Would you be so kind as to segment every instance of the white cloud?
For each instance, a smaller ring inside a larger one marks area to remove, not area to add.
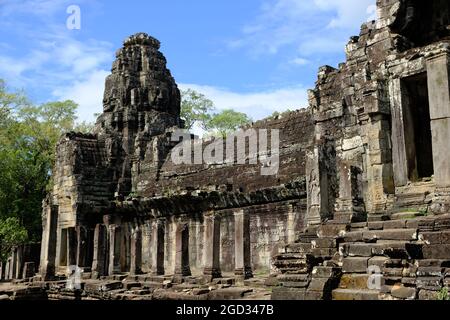
[[[22,1],[10,0],[0,0],[0,26],[8,27],[7,23],[13,21],[13,28],[8,29],[16,38],[17,43],[25,43],[27,48],[33,48],[27,53],[21,54],[9,46],[5,46],[0,55],[0,78],[4,78],[11,87],[26,88],[31,91],[50,92],[48,99],[73,100],[79,104],[78,116],[79,120],[94,121],[94,113],[102,112],[102,105],[105,77],[109,72],[105,71],[111,64],[114,58],[114,50],[111,44],[93,39],[81,41],[76,38],[77,33],[67,29],[65,23],[61,23],[61,15],[66,16],[66,7],[72,2],[68,0],[26,0]],[[30,17],[29,21],[22,19],[16,23],[15,18],[17,14],[26,14]],[[81,0],[77,3],[86,3],[86,0]]]
[[[94,113],[100,113],[104,110],[102,105],[105,79],[110,72],[103,70],[96,70],[90,73],[88,78],[78,81],[68,86],[56,89],[51,93],[59,100],[73,100],[79,105],[78,112],[78,121],[83,121],[94,122],[95,120]]]
[[[376,1],[372,0],[338,0],[340,1],[332,0],[313,0],[319,9],[326,11],[334,11],[336,16],[332,18],[327,27],[334,28],[353,28],[356,24],[361,24],[366,21],[372,18],[372,12],[369,12],[369,7],[373,7]]]
[[[349,37],[359,30],[361,24],[373,16],[373,10],[368,10],[369,7],[373,8],[375,0],[272,0],[262,5],[260,14],[251,22],[242,28],[242,34],[240,38],[229,40],[228,45],[229,49],[245,49],[253,56],[257,56],[269,54],[277,54],[284,47],[298,48],[302,56],[325,52],[330,53],[343,52],[343,48]],[[332,45],[327,47],[327,43]]]
[[[50,16],[59,10],[60,10],[63,5],[67,5],[70,1],[66,0],[19,0],[21,1],[13,0],[1,0],[0,5],[2,10],[1,11],[0,16],[7,17],[15,13],[23,13],[36,15],[40,16],[45,19],[46,17]]]
[[[309,60],[308,60],[304,58],[299,57],[294,59],[290,60],[291,64],[299,66],[303,66],[309,64]]]
[[[180,84],[179,87],[184,90],[190,88],[202,93],[214,102],[216,108],[220,110],[231,108],[237,111],[246,113],[255,120],[258,120],[271,115],[274,111],[284,111],[288,109],[294,110],[302,108],[307,106],[307,90],[303,87],[299,86],[283,88],[275,90],[246,93],[235,92],[225,88],[220,88],[211,86],[194,84]]]

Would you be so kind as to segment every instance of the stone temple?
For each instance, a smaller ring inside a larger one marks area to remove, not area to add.
[[[450,4],[448,0],[377,0],[378,20],[362,24],[360,35],[351,38],[345,49],[347,61],[336,68],[325,66],[320,68],[315,88],[309,91],[309,108],[254,123],[246,129],[280,130],[279,170],[276,175],[262,176],[259,164],[174,164],[170,155],[176,144],[170,135],[185,124],[180,117],[180,93],[161,52],[159,41],[143,33],[130,36],[118,52],[106,82],[102,112],[91,135],[69,133],[58,143],[53,190],[43,202],[43,234],[39,261],[31,261],[17,248],[2,269],[3,276],[24,290],[5,292],[12,299],[30,296],[63,299],[88,297],[93,299],[233,299],[257,297],[306,300],[435,299],[450,283]],[[72,276],[74,265],[83,271],[80,288],[68,291],[65,279]]]

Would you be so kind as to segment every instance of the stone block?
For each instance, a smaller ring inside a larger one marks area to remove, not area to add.
[[[337,276],[340,273],[341,269],[339,268],[327,267],[319,266],[313,268],[312,275],[315,278],[329,278]]]
[[[439,292],[430,290],[423,289],[419,291],[419,300],[437,300],[438,298],[438,293]]]
[[[389,277],[397,277],[401,278],[403,276],[403,272],[404,268],[384,268],[383,273],[384,276],[388,278]]]
[[[419,259],[421,260],[417,260],[416,263],[418,267],[450,267],[450,261],[446,260],[436,259]]]
[[[422,289],[434,291],[438,291],[441,289],[442,285],[442,279],[439,277],[418,277],[416,282],[417,286],[417,288]]]
[[[107,281],[103,282],[96,282],[86,283],[85,288],[86,291],[91,292],[106,292],[114,290],[120,289],[123,287],[123,283],[120,281]]]
[[[331,281],[329,279],[325,278],[313,278],[310,283],[309,287],[308,288],[309,291],[315,291],[322,292],[326,291],[327,288],[331,290],[330,285],[331,285]]]
[[[450,244],[440,244],[438,245],[424,245],[423,248],[423,257],[426,259],[450,259]]]
[[[387,230],[388,229],[402,229],[406,228],[406,220],[392,220],[390,221],[385,221],[383,224],[383,229]]]
[[[274,300],[288,301],[289,300],[305,300],[305,295],[306,291],[305,289],[287,288],[279,287],[273,289],[271,298]]]
[[[417,240],[418,235],[416,229],[391,229],[393,230],[365,231],[363,234],[363,238],[368,241],[373,240],[401,240],[408,241]]]
[[[344,273],[366,273],[368,268],[368,262],[369,258],[365,258],[353,257],[351,258],[344,258],[343,262],[343,266],[342,269]]]
[[[443,275],[443,268],[439,267],[419,267],[417,271],[417,276],[420,277],[442,277]]]
[[[343,274],[340,281],[339,286],[339,288],[344,289],[360,289],[365,290],[369,288],[369,275],[367,274]]]
[[[450,118],[445,118],[441,119],[431,120],[432,139],[433,143],[433,163],[435,172],[434,179],[435,182],[438,187],[450,187],[450,152],[447,146],[450,139]]]
[[[347,232],[343,237],[345,242],[354,242],[363,241],[363,232],[361,231],[354,231],[350,232]]]
[[[318,301],[323,299],[323,292],[317,291],[306,290],[305,295],[305,296],[304,300],[311,301]]]
[[[365,300],[379,300],[379,295],[378,291],[370,290],[347,289],[335,289],[337,290],[333,290],[332,294],[333,300],[343,301],[360,300],[364,301]]]
[[[346,250],[349,256],[354,257],[371,257],[372,255],[372,246],[369,244],[348,244],[347,246],[347,250]]]
[[[346,224],[324,224],[322,225],[321,225],[318,232],[318,236],[321,238],[339,237],[340,236],[345,233],[349,230],[349,226]]]
[[[336,239],[332,238],[320,238],[313,240],[311,243],[313,249],[316,248],[336,248],[337,244]]]
[[[252,289],[244,288],[227,288],[223,289],[218,289],[210,292],[208,296],[209,296],[209,299],[214,300],[235,300],[243,298],[246,294],[253,292],[253,290]]]
[[[294,282],[280,282],[280,283],[282,287],[291,288],[306,288],[308,287],[310,282],[309,281],[305,281],[301,282],[302,281]]]
[[[441,242],[441,233],[439,232],[424,232],[420,234],[420,239],[424,241],[428,244],[440,244]]]
[[[368,264],[369,267],[374,266],[379,267],[382,271],[385,266],[386,262],[390,260],[389,259],[388,257],[377,256],[369,259]]]
[[[368,222],[368,229],[371,230],[382,230],[384,225],[384,222],[380,221],[375,221],[371,222]]]
[[[393,297],[405,300],[413,300],[415,299],[417,294],[417,290],[415,288],[411,288],[405,287],[401,285],[397,285],[399,286],[394,286],[391,290],[391,294]]]

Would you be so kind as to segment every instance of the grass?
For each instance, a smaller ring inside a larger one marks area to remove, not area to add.
[[[438,293],[438,295],[437,299],[439,300],[450,301],[450,297],[449,292],[447,287],[442,288]]]

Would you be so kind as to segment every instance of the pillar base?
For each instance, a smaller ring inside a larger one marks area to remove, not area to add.
[[[155,270],[151,270],[150,274],[153,276],[163,276],[165,275],[165,271],[164,268],[159,268]]]
[[[189,266],[185,266],[187,267],[184,267],[180,269],[176,269],[175,272],[175,276],[179,276],[184,277],[193,275],[191,273],[190,267]]]
[[[235,269],[235,276],[243,279],[244,280],[248,279],[253,278],[253,276],[252,269],[249,267],[245,267],[247,268],[241,268]]]
[[[222,277],[221,270],[216,268],[205,268],[203,274],[205,279],[206,278],[211,279],[211,281],[216,278],[220,278]]]

